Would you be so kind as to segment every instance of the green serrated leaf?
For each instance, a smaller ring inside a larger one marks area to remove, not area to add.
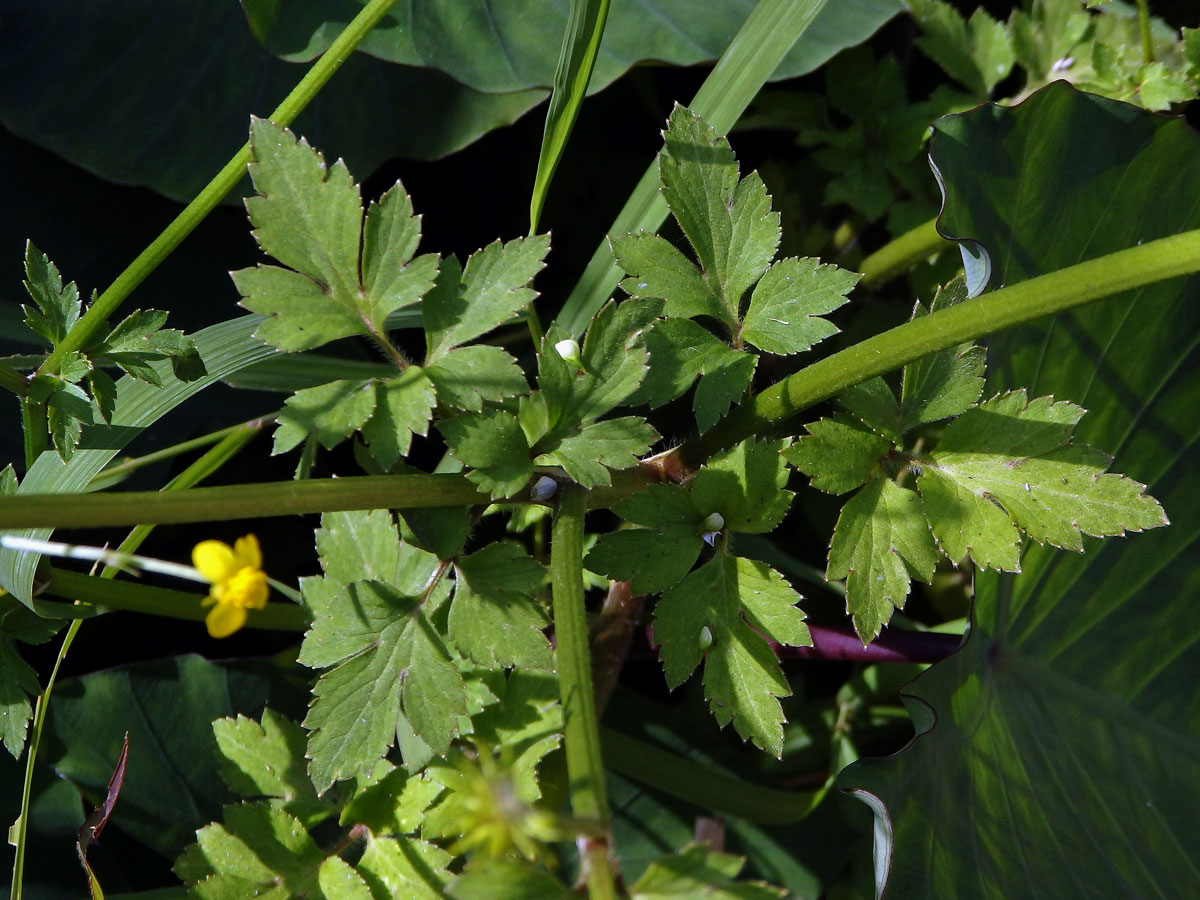
[[[329,512],[322,515],[320,528],[315,532],[315,544],[326,578],[336,584],[347,585],[357,580],[368,579],[396,585],[401,585],[402,551],[398,533],[390,512],[381,509],[365,511]]]
[[[93,407],[87,395],[79,386],[54,379],[54,389],[47,401],[47,413],[50,432],[56,450],[63,461],[69,460],[79,443],[82,433],[82,427],[93,423]]]
[[[93,370],[92,362],[84,355],[78,352],[73,352],[64,355],[60,364],[58,374],[60,378],[70,383],[77,383],[90,374]]]
[[[551,648],[544,631],[549,624],[545,612],[532,599],[544,580],[544,567],[513,542],[500,542],[491,544],[456,562],[456,587],[448,619],[449,635],[459,649],[474,661],[489,668],[510,667],[551,668],[553,664]]]
[[[909,6],[923,33],[916,41],[917,46],[954,78],[977,94],[986,97],[997,83],[1007,77],[1015,61],[1014,50],[1004,25],[994,19],[980,6],[967,21],[951,4],[940,0],[910,0]]]
[[[602,535],[584,561],[590,570],[620,581],[631,581],[634,594],[656,593],[675,583],[690,571],[702,548],[705,514],[698,510],[690,492],[675,484],[655,484],[616,505],[613,509],[627,521],[644,527]]]
[[[538,456],[535,461],[539,465],[560,465],[576,483],[588,488],[611,483],[609,469],[618,470],[632,467],[659,437],[658,432],[643,419],[636,417],[623,417],[585,425],[579,433],[559,440],[553,449]]]
[[[246,798],[268,797],[283,801],[278,806],[305,824],[313,824],[330,813],[331,807],[319,800],[307,773],[305,756],[306,738],[300,726],[268,708],[262,712],[261,724],[243,716],[218,719],[212,724],[219,754],[225,761],[221,768],[221,775],[230,788]]]
[[[511,497],[520,492],[533,475],[533,464],[530,457],[530,447],[517,416],[502,410],[486,410],[438,422],[437,426],[445,438],[454,457],[472,468],[466,476],[497,499]]]
[[[633,298],[662,298],[665,302],[663,314],[670,317],[710,316],[720,321],[726,321],[726,314],[719,297],[713,294],[695,265],[673,245],[659,235],[647,232],[608,238],[617,264],[630,277],[621,282],[622,289]]]
[[[324,855],[299,821],[285,812],[262,803],[243,803],[224,807],[223,822],[208,825],[197,832],[197,842],[205,864],[215,873],[211,878],[216,881],[196,890],[199,896],[225,897],[228,888],[221,883],[221,879],[234,879],[265,890],[278,886],[282,888],[281,897],[303,896],[316,889],[316,873]],[[258,890],[253,890],[250,896],[262,896]]]
[[[87,380],[95,406],[101,417],[106,423],[110,423],[116,404],[116,383],[107,373],[99,369],[94,369],[87,375]]]
[[[837,327],[821,317],[846,303],[846,295],[857,283],[859,274],[821,263],[815,258],[788,258],[775,263],[769,268],[755,287],[740,333],[742,338],[764,351],[785,355],[802,352],[822,340],[838,332]]]
[[[366,849],[357,865],[358,870],[368,884],[375,898],[410,898],[414,900],[444,900],[445,895],[441,887],[450,877],[445,868],[452,858],[447,852],[430,843],[410,838],[384,838],[368,835]]]
[[[421,306],[428,343],[427,365],[445,356],[451,349],[491,330],[510,319],[527,306],[538,294],[528,285],[544,265],[543,260],[549,250],[549,235],[538,235],[502,243],[497,241],[478,251],[469,258],[457,285],[448,280],[444,289],[439,279],[439,289]]]
[[[869,428],[860,420],[850,416],[838,414],[807,425],[808,435],[802,437],[783,453],[788,462],[810,477],[812,486],[820,490],[834,494],[846,493],[865,483],[875,470],[881,460],[892,448],[892,442]]]
[[[801,598],[778,573],[760,562],[719,554],[664,593],[654,612],[654,641],[660,644],[667,684],[673,689],[687,679],[704,658],[704,689],[714,716],[722,726],[732,721],[741,737],[778,756],[782,751],[782,710],[777,698],[791,694],[775,655],[763,637],[792,646],[810,644],[803,613],[795,605]],[[712,643],[705,650],[700,637],[707,627]]]
[[[736,350],[697,323],[683,318],[659,320],[645,335],[645,344],[650,354],[650,368],[642,385],[629,401],[633,404],[645,403],[653,407],[660,406],[682,395],[698,377],[703,376],[692,401],[700,432],[706,431],[735,403],[743,397],[755,370],[757,355]]]
[[[373,415],[361,429],[372,456],[385,470],[389,469],[408,453],[413,433],[425,436],[437,399],[434,386],[424,370],[416,366],[409,366],[401,375],[385,381],[376,381],[374,385],[376,396]]]
[[[370,775],[359,779],[353,797],[342,812],[341,821],[343,825],[353,822],[365,825],[376,835],[413,833],[419,828],[423,813],[441,792],[441,787],[423,778],[413,776],[385,760],[380,760]]]
[[[473,718],[476,741],[489,746],[508,748],[501,753],[518,799],[525,803],[533,803],[542,797],[538,773],[539,763],[562,743],[563,719],[558,678],[554,672],[514,668],[496,688],[498,701]]]
[[[576,367],[563,359],[555,349],[555,344],[569,336],[560,329],[552,327],[546,335],[539,353],[539,385],[545,398],[548,424],[552,434],[593,420],[629,400],[646,376],[648,355],[645,348],[644,333],[661,314],[662,302],[654,299],[632,300],[606,304],[591,321],[580,352],[580,365]]]
[[[677,853],[652,862],[630,889],[631,900],[691,900],[702,897],[706,900],[778,900],[787,894],[786,890],[761,882],[737,882],[733,880],[744,867],[745,858],[711,851],[708,846],[701,844],[687,847]]]
[[[40,693],[41,688],[35,671],[19,655],[12,641],[6,636],[0,636],[0,740],[14,758],[19,759],[22,755],[28,723],[33,713],[31,699]]]
[[[882,377],[875,377],[850,387],[837,396],[837,402],[856,416],[878,433],[896,443],[900,442],[900,409],[893,391]]]
[[[80,315],[81,301],[75,281],[64,285],[57,267],[29,241],[26,242],[24,288],[37,305],[37,309],[23,304],[24,322],[29,328],[55,346],[63,339]]]
[[[304,724],[309,730],[310,773],[317,789],[323,792],[336,781],[368,772],[393,743],[401,711],[414,731],[436,753],[444,753],[458,732],[458,717],[468,714],[466,688],[448,649],[421,610],[419,599],[406,597],[390,585],[372,581],[355,582],[342,591],[317,589],[323,580],[307,579],[303,584],[305,600],[313,609],[314,623],[302,646],[299,661],[312,668],[334,667],[320,676],[314,691],[314,699]]]
[[[1119,474],[1104,474],[1110,459],[1104,454],[1069,442],[1069,434],[1084,412],[1080,407],[1048,397],[1029,400],[1022,389],[995,397],[967,412],[947,426],[937,450],[931,455],[918,484],[936,538],[952,560],[969,554],[978,565],[1018,572],[1019,528],[1035,540],[1081,551],[1083,534],[1098,536],[1118,535],[1168,524],[1159,502],[1144,493],[1144,486]]]
[[[433,254],[411,259],[420,231],[404,189],[397,185],[369,210],[365,227],[359,191],[341,160],[326,168],[323,157],[303,140],[297,141],[289,131],[257,117],[251,123],[251,173],[258,195],[245,201],[261,249],[288,268],[264,265],[231,273],[246,309],[269,317],[254,334],[272,346],[291,351],[312,349],[336,339],[356,335],[383,336],[388,314],[421,298],[432,286],[439,262]]]
[[[571,900],[577,896],[552,874],[523,860],[506,859],[484,860],[472,865],[450,884],[449,894],[456,900]]]
[[[721,319],[732,332],[739,325],[741,296],[764,273],[779,244],[779,215],[770,210],[770,199],[756,172],[739,181],[737,163],[726,139],[688,109],[676,105],[664,133],[665,147],[658,159],[663,196],[696,253],[705,282],[720,302]]]
[[[691,493],[697,510],[704,515],[716,512],[722,516],[727,529],[734,532],[765,533],[774,529],[786,514],[794,495],[783,488],[787,480],[787,468],[781,452],[786,441],[771,441],[757,442],[751,438],[712,457],[692,481]]]
[[[903,369],[899,430],[904,433],[918,425],[958,415],[977,403],[983,391],[986,353],[983,347],[968,343],[918,359]],[[965,280],[960,278],[938,291],[929,311],[935,311],[952,306],[968,298]],[[926,315],[925,307],[918,302],[914,308],[913,319]]]
[[[291,450],[311,435],[327,449],[332,448],[365,425],[375,411],[376,405],[375,383],[371,381],[337,381],[315,387],[300,390],[287,400],[279,415],[272,453],[279,454]]]
[[[326,900],[373,900],[372,894],[363,878],[350,865],[335,854],[326,858],[319,866],[317,880],[319,889]]]
[[[827,576],[830,580],[847,579],[847,611],[852,615],[856,631],[865,645],[875,638],[890,619],[893,608],[903,608],[912,578],[929,582],[937,561],[937,549],[918,495],[886,478],[876,478],[846,503],[839,517],[831,543]]]
[[[425,369],[426,374],[435,387],[438,400],[444,405],[453,409],[476,411],[482,410],[485,402],[495,402],[528,393],[529,388],[523,373],[513,357],[501,348],[488,345],[472,345],[451,350]]]

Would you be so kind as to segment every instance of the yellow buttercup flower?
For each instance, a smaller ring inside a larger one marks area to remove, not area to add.
[[[262,560],[260,545],[253,534],[238,538],[233,547],[216,540],[203,541],[194,548],[192,553],[193,565],[212,586],[208,597],[202,604],[214,606],[205,619],[209,634],[215,638],[227,637],[242,627],[247,619],[247,609],[260,609],[266,605],[268,596],[267,575],[261,570]]]

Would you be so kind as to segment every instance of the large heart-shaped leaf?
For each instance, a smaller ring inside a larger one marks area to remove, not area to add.
[[[1192,896],[1200,879],[1195,850],[1195,811],[1200,801],[1200,660],[1200,508],[1197,339],[1200,334],[1200,278],[1193,276],[1160,283],[994,337],[989,343],[992,388],[1026,388],[1079,403],[1089,410],[1076,432],[1081,440],[1116,453],[1114,468],[1148,484],[1174,523],[1166,530],[1101,542],[1089,540],[1083,555],[1034,546],[1023,553],[1021,576],[980,575],[972,632],[964,648],[914,683],[912,708],[920,736],[894,759],[861,763],[847,772],[843,784],[881,801],[880,826],[893,831],[887,896],[902,898],[1107,898]],[[1181,120],[1156,116],[1055,83],[1012,110],[991,106],[939,120],[931,156],[947,188],[942,233],[979,242],[990,258],[994,284],[1007,284],[1182,230],[1200,227],[1200,138]]]
[[[7,15],[0,33],[0,120],[9,130],[111,180],[150,186],[174,198],[190,199],[245,140],[249,114],[267,115],[305,71],[270,54],[254,39],[242,10],[225,0],[164,3],[151,0],[96,0],[79,5],[27,4]],[[560,0],[516,4],[427,0],[397,5],[363,46],[370,54],[407,64],[398,66],[364,54],[352,55],[293,126],[331,159],[344,157],[352,171],[367,173],[388,157],[432,159],[459,149],[492,129],[512,122],[549,94],[568,5]],[[754,6],[745,0],[706,4],[705,15],[695,15],[692,0],[616,3],[590,90],[598,91],[635,63],[648,58],[682,65],[715,59]],[[327,45],[363,4],[354,0],[303,2],[246,4],[255,28],[290,58],[308,58]],[[841,49],[864,40],[901,9],[897,0],[843,0],[828,4],[776,74],[784,77],[811,71]]]
[[[280,674],[284,671],[265,660],[227,664],[213,663],[194,655],[100,671],[63,684],[55,692],[48,719],[50,747],[45,761],[79,788],[92,803],[104,797],[125,732],[130,734],[130,747],[124,783],[112,819],[114,825],[170,859],[194,838],[195,829],[221,816],[221,804],[234,798],[219,775],[220,762],[211,725],[215,719],[242,714],[257,717],[268,700],[274,709],[303,709],[305,683],[289,685]]]
[[[419,0],[396,5],[360,46],[364,51],[392,62],[439,69],[475,91],[504,92],[551,85],[570,4],[559,0],[528,0],[522,3],[496,3],[485,0]],[[655,60],[688,66],[718,58],[756,4],[742,0],[708,0],[700,16],[694,0],[613,0],[589,89],[594,94],[641,60]],[[325,49],[367,0],[242,0],[253,32],[273,54],[291,60],[309,60]],[[903,7],[895,0],[840,0],[827,4],[780,65],[774,78],[785,78],[811,72],[841,49],[863,41]]]

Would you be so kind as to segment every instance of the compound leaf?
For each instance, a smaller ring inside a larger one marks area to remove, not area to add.
[[[821,317],[846,303],[846,295],[857,283],[859,276],[833,265],[822,264],[815,258],[788,258],[773,264],[755,286],[747,312],[741,326],[741,337],[763,351],[779,354],[794,354],[808,349],[818,342],[838,332],[837,327]]]
[[[611,484],[610,469],[620,470],[633,466],[659,437],[658,432],[641,417],[623,417],[584,425],[577,434],[566,437],[557,442],[553,449],[538,456],[536,462],[540,465],[560,465],[574,481],[586,487]]]
[[[376,394],[374,381],[336,381],[330,383],[300,390],[286,401],[280,413],[274,437],[273,454],[284,453],[294,448],[311,435],[329,450],[364,426],[376,409]]]
[[[705,516],[716,511],[724,518],[725,528],[735,532],[765,533],[774,529],[784,517],[794,495],[783,488],[787,480],[787,468],[781,452],[786,441],[771,441],[757,442],[751,438],[712,457],[693,480],[691,493],[697,510]]]
[[[778,756],[782,751],[782,710],[777,698],[791,694],[777,659],[764,637],[788,645],[808,645],[810,641],[803,614],[795,605],[800,598],[777,572],[756,561],[720,554],[666,591],[655,608],[654,640],[659,643],[668,685],[673,689],[687,679],[704,658],[704,689],[714,716],[722,726],[732,721],[741,737]],[[711,636],[711,645],[705,651],[702,637],[705,628]]]
[[[384,469],[389,469],[408,453],[413,434],[425,435],[437,398],[434,386],[424,370],[416,366],[410,366],[396,378],[374,382],[376,397],[374,413],[362,429],[372,456]]]
[[[876,478],[846,503],[839,517],[831,542],[827,574],[828,580],[846,579],[848,611],[853,618],[855,629],[865,645],[875,638],[890,619],[893,608],[903,608],[912,578],[928,582],[932,576],[938,558],[936,545],[917,494],[885,478]]]
[[[533,598],[544,579],[544,567],[513,542],[492,543],[455,563],[455,592],[448,618],[449,635],[459,649],[474,661],[489,668],[510,667],[551,668],[553,663],[550,644],[543,630],[548,626],[546,615]]]
[[[411,214],[411,204],[398,184],[368,211],[365,235],[361,199],[356,185],[341,160],[327,167],[321,154],[283,128],[258,118],[252,120],[250,173],[258,194],[245,202],[260,248],[287,268],[265,265],[232,273],[246,309],[270,317],[254,333],[263,341],[287,351],[312,349],[336,339],[356,335],[383,337],[388,314],[419,299],[432,285],[439,264],[435,255],[410,258],[419,237],[419,224]],[[360,267],[360,240],[365,245]]]
[[[499,347],[487,345],[473,345],[452,349],[424,369],[425,373],[436,389],[437,399],[450,408],[471,411],[482,410],[485,402],[497,402],[507,398],[526,394],[529,389],[523,373],[512,356]]]
[[[812,486],[832,494],[846,493],[865,483],[875,470],[881,459],[892,449],[893,443],[870,428],[858,418],[841,414],[836,414],[805,426],[809,433],[784,451],[783,455],[792,465],[810,477]]]
[[[22,304],[25,325],[55,347],[62,340],[78,318],[81,310],[81,301],[75,281],[63,284],[61,275],[54,263],[31,242],[26,242],[24,288],[37,305],[36,309]]]
[[[629,277],[621,282],[622,289],[633,298],[651,297],[664,299],[664,315],[671,317],[690,317],[704,315],[725,321],[725,312],[719,297],[715,296],[694,264],[670,242],[655,233],[640,232],[608,239],[617,264]]]
[[[314,625],[302,644],[299,662],[315,669],[333,666],[318,679],[305,727],[309,729],[310,774],[318,790],[323,792],[337,780],[368,773],[391,745],[402,713],[415,733],[436,753],[444,753],[458,731],[458,717],[468,715],[466,685],[446,646],[427,619],[418,599],[404,596],[392,586],[373,581],[354,582],[345,589],[322,590],[323,580],[305,579],[304,596],[314,612]]]
[[[510,319],[529,304],[538,294],[528,285],[544,265],[543,260],[549,250],[549,235],[539,235],[512,240],[504,245],[498,240],[471,255],[456,285],[452,277],[454,270],[448,270],[446,280],[439,279],[439,288],[421,307],[428,342],[427,362],[431,363],[441,358],[453,348],[491,330]]]
[[[505,498],[513,496],[523,488],[533,474],[533,464],[530,457],[530,447],[517,416],[504,410],[486,410],[478,414],[472,413],[439,422],[438,427],[445,438],[452,454],[471,469],[467,474],[468,478],[490,492],[493,498]]]
[[[1045,397],[1029,401],[1022,389],[990,399],[950,423],[918,482],[935,535],[945,552],[954,560],[969,553],[978,565],[1018,572],[1018,528],[1037,541],[1081,551],[1081,533],[1096,536],[1118,535],[1168,524],[1159,502],[1144,493],[1144,486],[1119,474],[1105,474],[1110,458],[1083,445],[1070,445],[1069,434],[1084,412],[1079,406]]]

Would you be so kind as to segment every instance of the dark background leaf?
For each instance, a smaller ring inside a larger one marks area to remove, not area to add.
[[[914,683],[912,710],[926,732],[895,759],[866,762],[848,771],[843,783],[878,794],[889,807],[896,835],[888,897],[973,898],[1111,898],[1189,895],[1200,879],[1191,839],[1200,787],[1200,611],[1200,512],[1196,505],[1200,457],[1195,400],[1200,386],[1196,336],[1200,331],[1200,277],[1167,281],[993,337],[988,346],[992,389],[1019,387],[1079,403],[1089,410],[1076,432],[1080,439],[1117,455],[1113,468],[1148,484],[1173,521],[1169,529],[1102,542],[1089,539],[1083,556],[1035,546],[1025,549],[1020,576],[979,575],[974,625],[967,647]],[[1185,123],[1074,91],[1057,82],[1010,111],[991,106],[939,121],[931,155],[948,187],[942,232],[979,241],[992,256],[995,284],[1007,284],[1200,224],[1200,139]]]

